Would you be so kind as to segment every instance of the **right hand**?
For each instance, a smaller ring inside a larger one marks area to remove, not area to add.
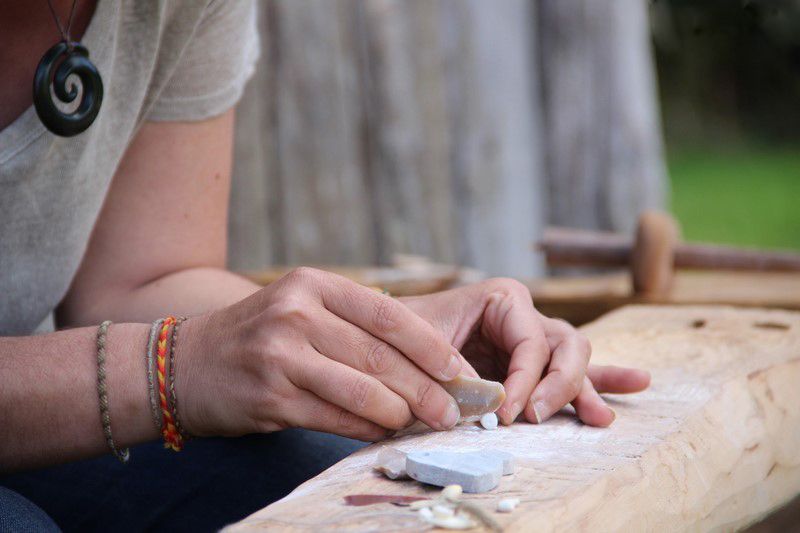
[[[187,320],[181,327],[176,348],[176,388],[180,418],[186,430],[193,435],[236,435],[271,432],[290,427],[301,427],[369,441],[379,440],[419,419],[434,429],[448,429],[457,422],[459,411],[455,401],[436,380],[447,381],[469,367],[455,348],[432,326],[399,301],[337,275],[309,268],[299,268],[249,297],[225,309]]]

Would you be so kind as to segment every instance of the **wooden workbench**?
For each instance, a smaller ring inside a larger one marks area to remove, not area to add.
[[[637,366],[652,370],[652,387],[639,395],[609,398],[618,420],[608,429],[585,427],[568,414],[560,414],[540,426],[523,423],[488,431],[465,425],[448,432],[432,432],[398,437],[387,443],[404,450],[497,448],[517,455],[519,470],[489,493],[468,497],[491,510],[500,497],[520,497],[522,504],[511,514],[493,514],[508,531],[696,531],[737,529],[753,522],[800,493],[800,312],[747,310],[724,307],[674,307],[634,306],[620,309],[583,328],[593,342],[595,362]],[[413,481],[392,482],[370,471],[379,445],[373,445],[340,462],[284,498],[230,527],[230,531],[293,530],[399,531],[424,529],[413,510],[385,504],[357,507],[345,506],[342,497],[354,493],[423,495],[436,492]]]

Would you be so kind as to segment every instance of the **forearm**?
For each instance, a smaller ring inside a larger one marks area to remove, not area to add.
[[[217,268],[191,268],[166,275],[137,287],[129,288],[123,287],[92,291],[94,296],[76,296],[73,301],[63,306],[58,315],[58,326],[75,326],[95,324],[105,320],[140,322],[149,322],[167,315],[182,316],[198,315],[229,306],[256,292],[260,286],[232,272]]]
[[[0,338],[0,472],[31,468],[99,455],[108,452],[101,425],[97,390],[96,325],[105,320],[114,320],[107,337],[106,367],[111,419],[115,442],[121,448],[160,437],[150,416],[145,356],[150,321],[168,315],[196,315],[228,306],[258,291],[259,286],[228,271],[210,268],[196,268],[173,273],[128,291],[109,289],[104,297],[93,297],[91,304],[75,302],[59,311],[59,326],[93,325],[38,336]]]
[[[95,456],[108,452],[102,429],[97,388],[96,327],[88,327],[29,337],[14,337],[0,338],[0,472],[7,472]],[[105,367],[112,429],[115,442],[121,448],[157,438],[158,434],[150,414],[145,360],[144,356],[149,330],[148,324],[112,324],[107,336]]]

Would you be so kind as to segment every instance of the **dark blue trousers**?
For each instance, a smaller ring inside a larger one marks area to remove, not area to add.
[[[160,443],[149,443],[131,449],[131,461],[125,466],[110,455],[45,469],[0,477],[0,531],[57,531],[56,525],[64,531],[215,531],[252,513],[286,495],[297,486],[361,447],[364,443],[331,435],[303,430],[286,430],[281,432],[230,439],[218,438],[190,440],[182,452],[176,453],[164,449]]]

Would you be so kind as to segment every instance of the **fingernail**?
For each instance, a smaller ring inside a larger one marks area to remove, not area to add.
[[[608,409],[612,416],[612,423],[616,418],[616,413],[613,409],[609,408]]]
[[[449,405],[448,409],[442,421],[442,425],[443,429],[449,429],[455,426],[460,416],[460,411],[455,401],[453,399]]]
[[[544,415],[547,413],[545,404],[541,401],[538,401],[532,404],[532,406],[537,423],[537,424],[541,424],[544,420]]]
[[[460,358],[455,354],[451,354],[446,367],[442,370],[440,374],[445,381],[449,381],[453,379],[458,375],[461,370],[462,364]]]
[[[515,421],[521,410],[521,408],[518,402],[513,402],[505,411],[505,416],[503,417],[503,421],[504,425],[511,425]]]

